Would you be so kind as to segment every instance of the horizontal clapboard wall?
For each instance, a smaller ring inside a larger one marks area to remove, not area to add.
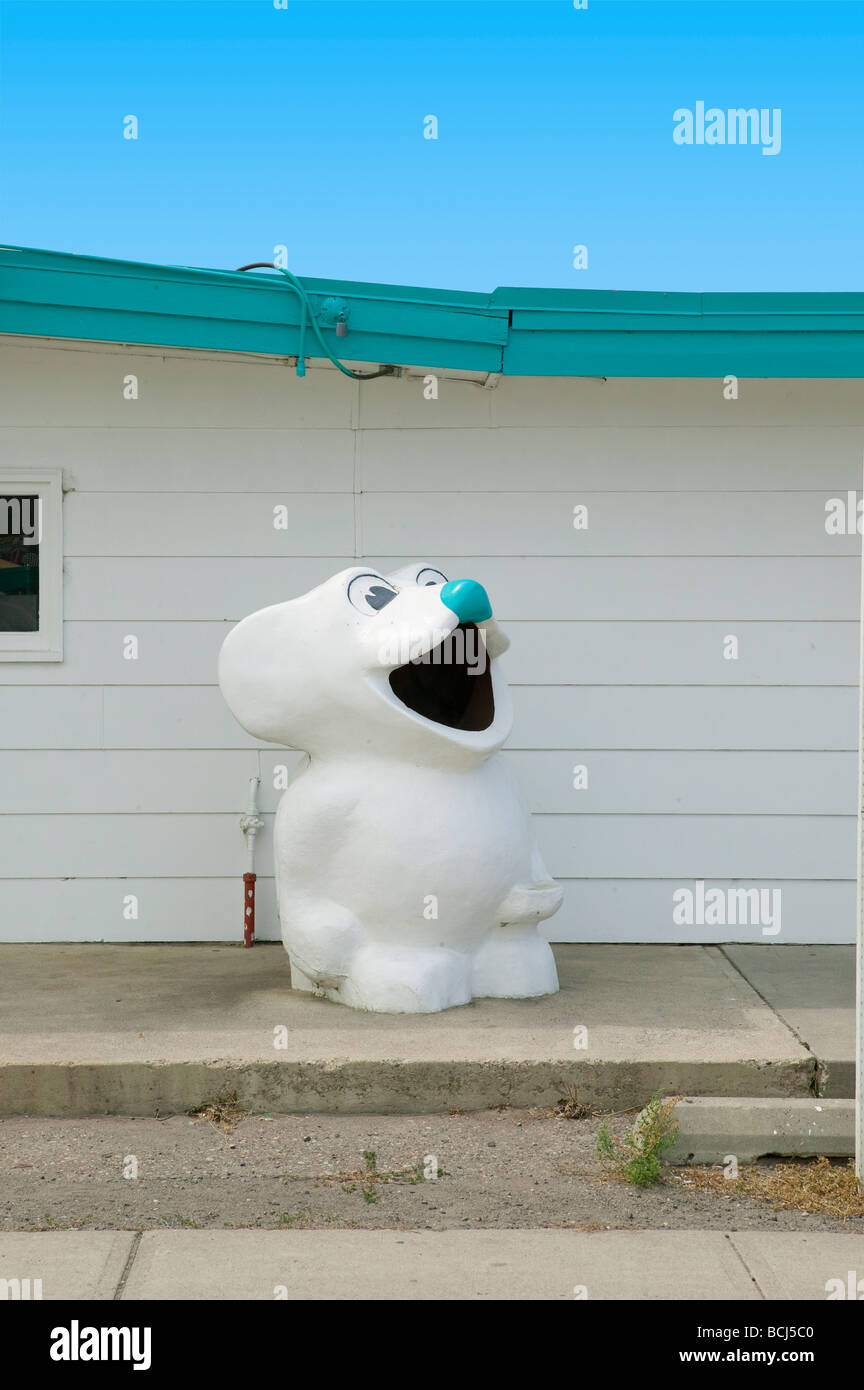
[[[239,827],[249,777],[260,770],[265,828],[259,842],[259,934],[278,936],[270,857],[275,775],[299,755],[248,739],[225,710],[215,684],[215,658],[228,627],[252,609],[299,593],[359,558],[385,570],[419,557],[484,581],[513,645],[505,660],[516,707],[508,757],[524,783],[549,869],[566,884],[565,906],[549,926],[553,939],[847,941],[854,935],[858,536],[826,530],[826,505],[860,487],[864,406],[855,381],[742,381],[733,403],[717,381],[505,379],[492,390],[475,381],[440,379],[438,401],[424,400],[421,375],[356,385],[323,368],[298,381],[284,362],[7,341],[0,349],[0,450],[5,468],[62,467],[65,496],[65,659],[61,664],[0,666],[0,924],[9,940],[238,939],[244,843]],[[768,938],[758,924],[675,923],[672,894],[702,882],[709,888],[781,891],[782,931]],[[138,376],[138,400],[123,400],[123,377]],[[130,633],[138,638],[138,660],[122,655]],[[587,508],[588,527],[573,527],[574,507]]]
[[[513,689],[515,720],[509,749],[609,750],[617,747],[656,750],[831,750],[852,752],[858,696],[852,687],[623,687],[518,686]],[[210,749],[254,747],[227,711],[216,686],[43,686],[10,686],[0,691],[0,723],[7,748],[45,748]]]

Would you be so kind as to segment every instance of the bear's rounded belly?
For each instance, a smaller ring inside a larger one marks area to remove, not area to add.
[[[343,782],[335,805],[344,808],[331,819],[315,853],[309,854],[309,837],[302,835],[305,802],[312,793],[332,798],[334,787],[301,786],[310,773],[303,776],[292,797],[292,813],[284,817],[284,832],[277,831],[277,848],[286,878],[307,893],[334,901],[354,914],[370,941],[471,949],[499,923],[498,910],[514,883],[530,881],[529,827],[526,808],[504,769],[487,765],[470,773],[445,774],[413,769],[381,770],[379,776],[365,776],[354,797]]]

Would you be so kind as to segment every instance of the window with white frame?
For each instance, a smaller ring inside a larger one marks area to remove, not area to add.
[[[62,475],[60,470],[13,470],[0,468],[0,661],[62,661]]]

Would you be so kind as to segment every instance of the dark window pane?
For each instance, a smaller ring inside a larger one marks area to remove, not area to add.
[[[38,496],[0,493],[0,632],[36,632],[39,627],[39,553],[41,509]]]

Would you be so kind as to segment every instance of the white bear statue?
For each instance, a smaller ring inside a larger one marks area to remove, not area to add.
[[[219,683],[226,702],[241,726],[258,739],[299,748],[307,753],[280,801],[274,828],[276,885],[284,945],[290,956],[292,986],[359,1009],[395,1013],[435,1012],[483,997],[527,998],[555,993],[558,983],[553,953],[537,926],[559,908],[563,892],[547,873],[534,843],[529,812],[507,761],[498,754],[512,726],[511,698],[497,660],[510,643],[494,620],[485,588],[472,579],[449,580],[431,565],[415,564],[386,576],[362,565],[346,569],[303,596],[253,613],[228,633],[219,657]]]

